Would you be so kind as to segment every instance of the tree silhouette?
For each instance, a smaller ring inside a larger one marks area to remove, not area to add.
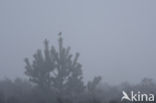
[[[53,45],[50,49],[48,40],[45,40],[44,43],[44,55],[42,54],[42,50],[39,49],[34,55],[34,59],[32,63],[31,64],[28,58],[25,59],[26,66],[25,67],[26,70],[25,73],[29,78],[30,80],[31,81],[36,84],[43,89],[54,89],[60,94],[66,93],[67,92],[72,95],[75,93],[82,92],[84,88],[84,85],[82,79],[83,79],[82,70],[81,71],[82,66],[81,65],[78,61],[79,53],[76,53],[75,57],[73,58],[72,59],[73,55],[71,54],[70,53],[70,47],[65,48],[63,45],[63,40],[61,36],[61,33],[59,33],[59,38],[58,42],[59,46],[58,51]]]
[[[100,77],[102,76],[97,76],[99,77],[94,77],[93,81],[89,81],[87,85],[88,89],[90,92],[94,92],[94,91],[97,87],[97,86],[100,82],[102,78]]]

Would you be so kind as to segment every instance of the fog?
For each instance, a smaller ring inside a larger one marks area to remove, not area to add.
[[[156,79],[156,74],[155,76],[156,68],[156,45],[155,47],[156,41],[156,22],[155,5],[156,1],[152,0],[133,0],[128,1],[122,0],[113,1],[109,0],[80,0],[76,1],[72,0],[27,0],[23,1],[19,0],[1,0],[0,3],[0,78],[9,77],[9,78],[24,77],[24,66],[25,68],[24,58],[27,57],[31,58],[38,48],[43,48],[43,41],[46,37],[48,39],[51,45],[57,46],[58,33],[62,31],[62,36],[64,39],[65,46],[70,46],[73,53],[79,52],[80,54],[79,62],[83,65],[83,68],[85,80],[91,80],[95,76],[99,75],[103,77],[103,81],[112,84],[118,84],[122,82],[127,81],[131,83],[138,83],[142,78],[146,77]]]

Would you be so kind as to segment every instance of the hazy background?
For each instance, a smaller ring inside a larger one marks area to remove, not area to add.
[[[50,42],[50,44],[57,45],[57,33],[61,31],[63,32],[64,41],[66,46],[71,46],[72,50],[72,53],[79,52],[81,55],[79,60],[83,66],[85,76],[85,80],[90,80],[95,76],[100,75],[103,77],[103,81],[112,84],[118,84],[124,81],[135,83],[139,81],[144,77],[148,77],[156,79],[156,33],[156,12],[155,14],[156,6],[156,1],[152,0],[92,0],[0,0],[0,78],[9,77],[9,78],[22,77],[24,73],[24,68],[25,64],[23,60],[26,57],[32,58],[32,56],[38,48],[43,48],[43,41],[46,37]]]

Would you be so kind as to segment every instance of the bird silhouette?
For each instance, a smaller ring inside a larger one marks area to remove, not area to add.
[[[125,91],[122,91],[123,96],[121,100],[122,101],[124,99],[131,101],[131,100]]]

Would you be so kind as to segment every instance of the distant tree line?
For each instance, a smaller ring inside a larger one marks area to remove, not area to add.
[[[65,94],[65,93],[60,95],[56,91],[52,89],[48,91],[44,90],[28,81],[18,78],[14,80],[6,79],[0,81],[0,103],[131,103],[126,101],[121,102],[122,92],[123,90],[127,92],[128,93],[132,90],[137,92],[138,91],[142,92],[143,93],[152,93],[156,95],[156,82],[152,80],[147,78],[143,79],[140,83],[133,85],[130,84],[126,82],[116,86],[109,85],[105,83],[102,83],[98,84],[96,88],[92,89],[88,86],[85,87],[84,92],[83,90],[80,94],[79,92],[72,95],[68,93],[69,91]]]

